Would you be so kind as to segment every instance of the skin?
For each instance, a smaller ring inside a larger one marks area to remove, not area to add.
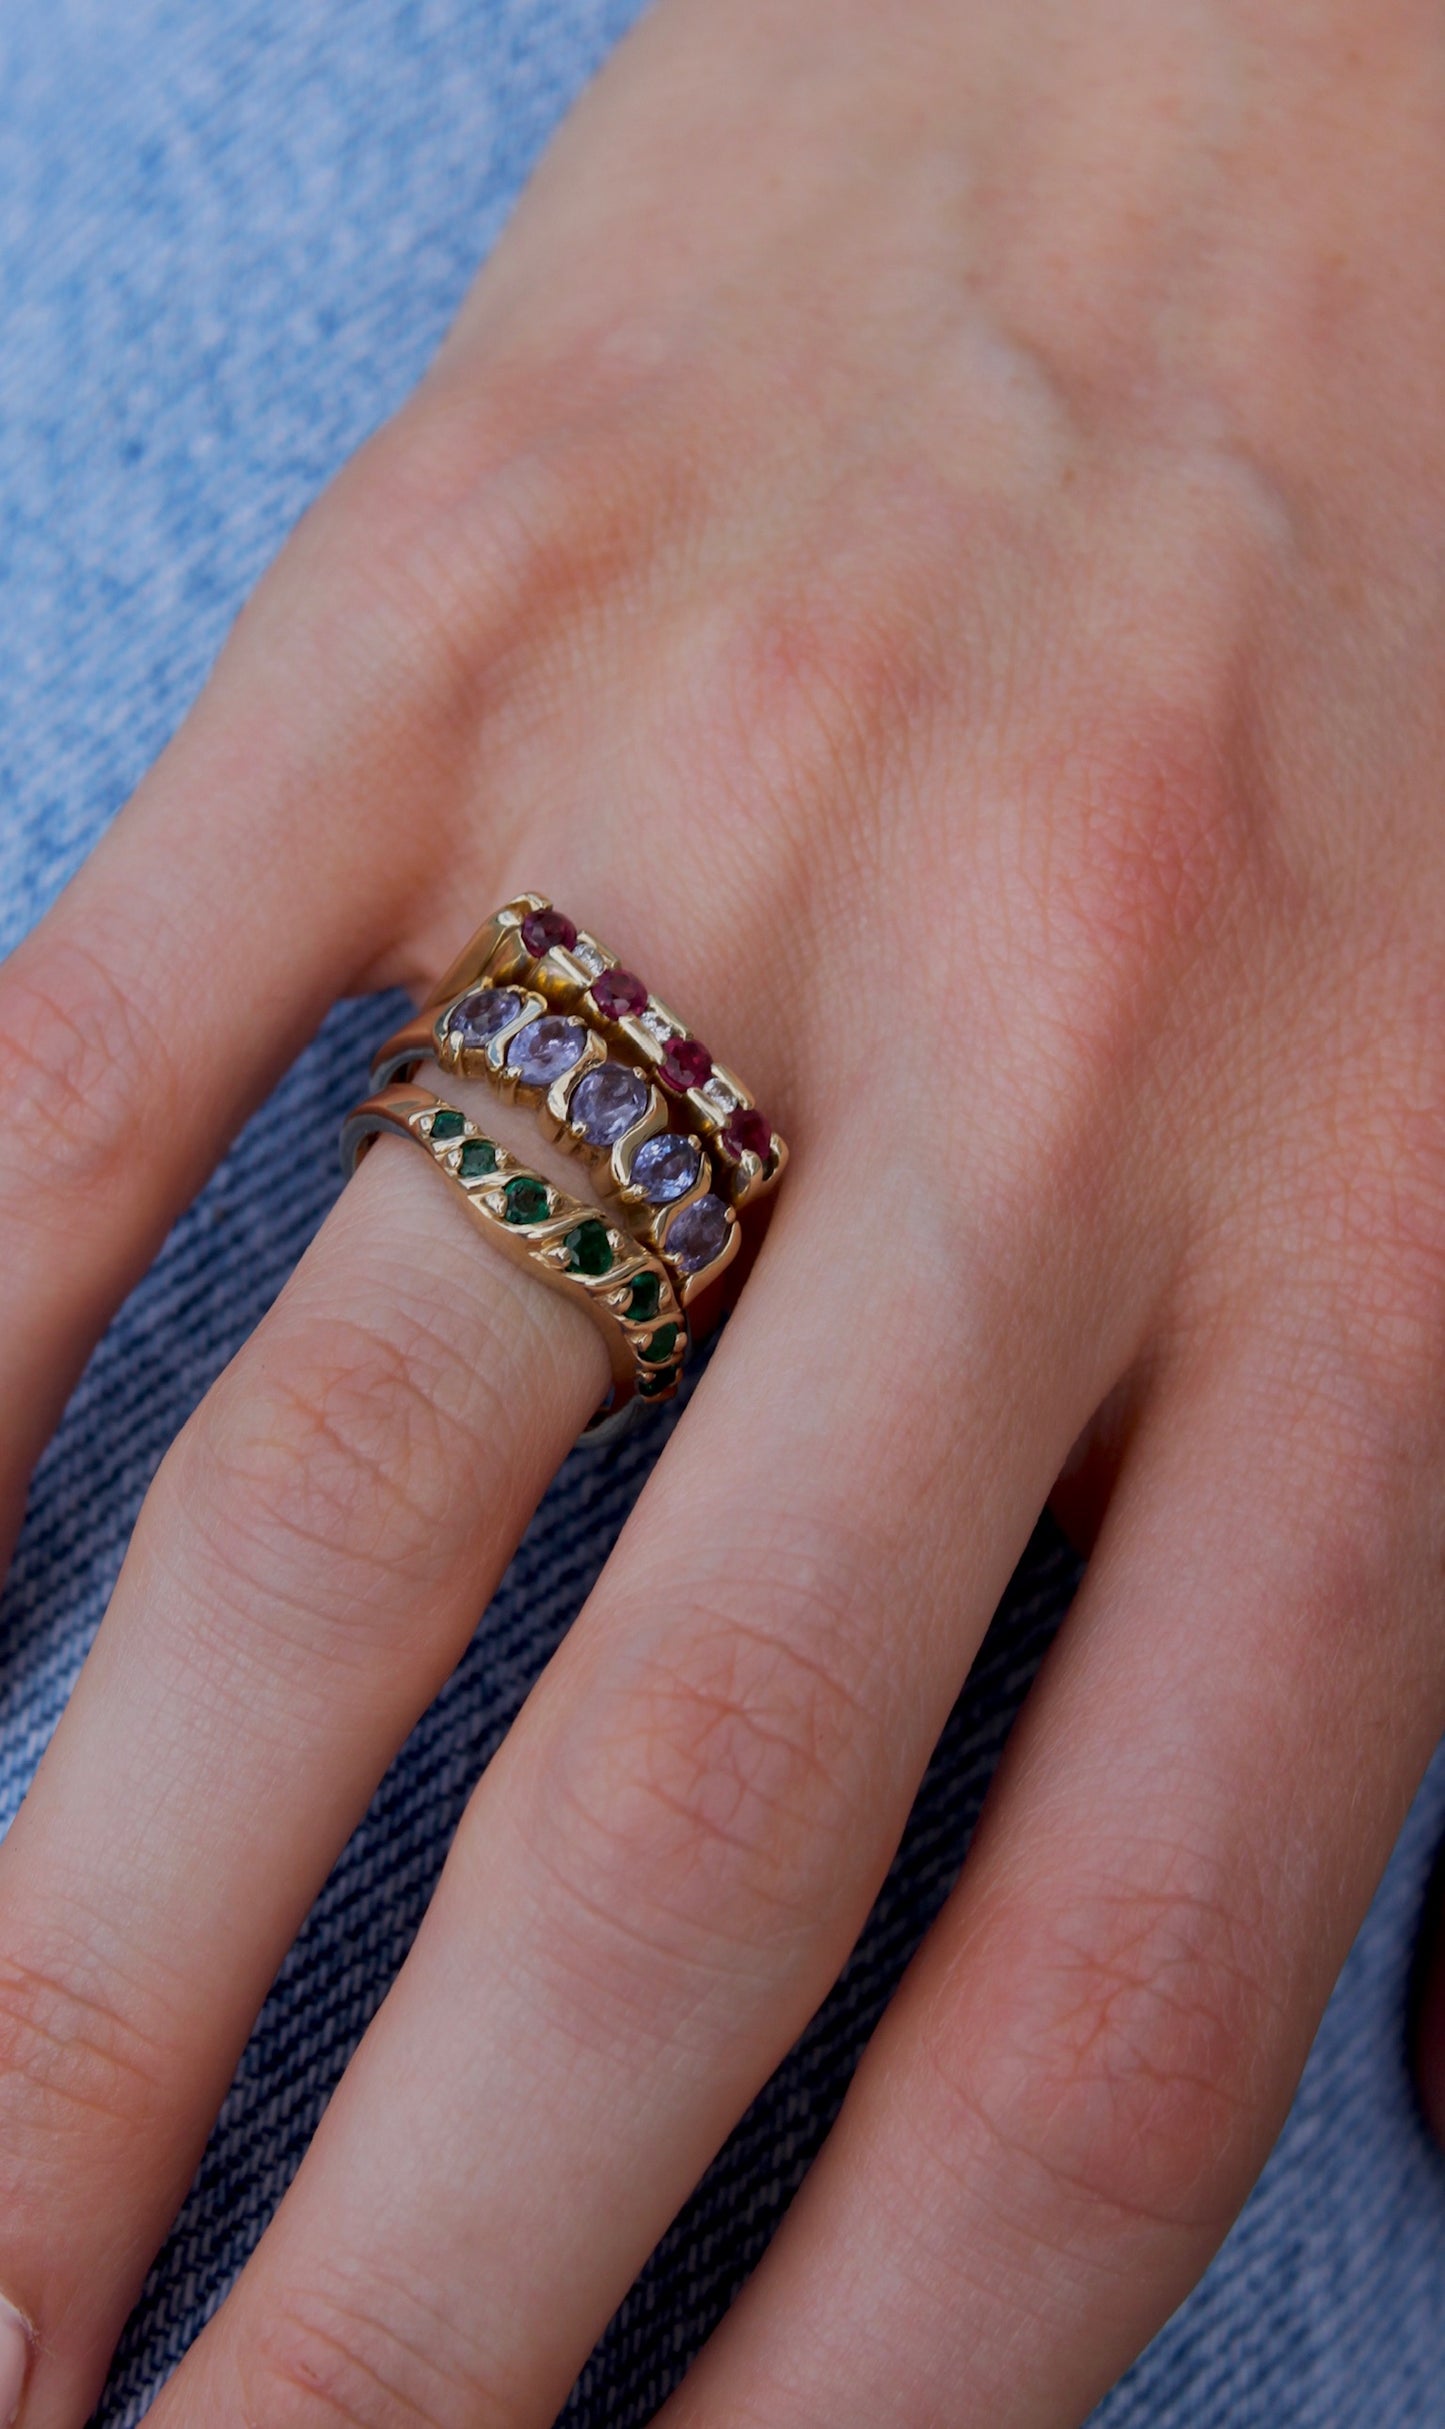
[[[1445,423],[1445,26],[1420,0],[901,0],[662,0],[567,125],[423,389],[314,508],[247,609],[199,707],[82,873],[0,976],[0,1366],[10,1510],[90,1342],[228,1139],[340,991],[430,980],[494,901],[541,886],[643,969],[753,1083],[795,1152],[768,1241],[724,1340],[599,1584],[476,1792],[422,1932],[255,2257],[151,2414],[157,2429],[543,2429],[635,2269],[839,1969],[887,1864],[931,1746],[1044,1497],[1098,1537],[1085,1587],[1014,1736],[968,1868],[866,2056],[839,2124],[764,2264],[662,2418],[670,2429],[1046,2429],[1080,2420],[1204,2268],[1271,2146],[1332,1983],[1445,1718],[1441,1365],[1445,1350]],[[278,1962],[389,1758],[452,1665],[606,1371],[585,1319],[479,1249],[420,1156],[383,1141],[157,1476],[92,1658],[0,1858],[0,2287],[33,2328],[24,2429],[79,2429]],[[1421,2058],[1440,2113],[1445,2010],[1437,1985]]]

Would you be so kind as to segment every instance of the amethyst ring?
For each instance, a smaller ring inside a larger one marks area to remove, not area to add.
[[[691,1326],[718,1303],[713,1291],[742,1245],[742,1225],[776,1186],[787,1160],[786,1144],[743,1086],[633,973],[543,897],[529,894],[509,903],[479,930],[423,1011],[385,1043],[372,1064],[375,1085],[410,1076],[427,1060],[465,1078],[484,1077],[503,1094],[535,1107],[546,1137],[586,1165],[611,1218],[660,1260]]]

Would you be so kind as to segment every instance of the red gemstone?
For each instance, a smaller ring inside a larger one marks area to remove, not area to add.
[[[618,1019],[639,1013],[646,1008],[650,993],[639,978],[619,964],[602,971],[592,982],[591,991],[595,1003],[605,1018]]]
[[[671,1040],[661,1062],[661,1074],[667,1085],[679,1093],[703,1086],[711,1075],[713,1068],[712,1057],[706,1048],[697,1041],[678,1037]]]
[[[575,946],[577,935],[575,924],[557,909],[549,907],[528,914],[522,922],[521,933],[527,952],[534,958],[540,958],[554,945],[569,951]]]
[[[773,1134],[771,1124],[759,1110],[740,1107],[733,1112],[722,1133],[722,1143],[729,1156],[738,1161],[745,1152],[751,1152],[765,1163],[770,1152]]]

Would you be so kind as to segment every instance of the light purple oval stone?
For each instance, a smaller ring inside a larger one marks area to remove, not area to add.
[[[480,989],[464,997],[454,1008],[448,1018],[446,1031],[465,1049],[481,1049],[517,1016],[522,1007],[522,998],[516,991],[508,989]]]
[[[694,1273],[712,1262],[726,1245],[729,1225],[726,1206],[717,1196],[709,1193],[680,1211],[669,1224],[664,1241],[665,1254],[685,1273]]]
[[[644,1141],[633,1159],[630,1178],[640,1187],[647,1202],[656,1205],[671,1204],[695,1185],[700,1169],[700,1155],[696,1142],[684,1134],[665,1132]]]
[[[581,1021],[558,1015],[544,1015],[519,1031],[508,1046],[506,1062],[524,1082],[547,1087],[576,1063],[586,1048],[587,1030]]]
[[[590,1144],[609,1147],[639,1120],[647,1107],[650,1091],[642,1075],[622,1064],[610,1061],[582,1075],[570,1099],[569,1114]]]

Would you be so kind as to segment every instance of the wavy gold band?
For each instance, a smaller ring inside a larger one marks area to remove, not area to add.
[[[787,1147],[739,1082],[634,975],[540,896],[526,895],[505,906],[480,929],[424,1010],[383,1045],[372,1068],[379,1083],[433,1060],[446,1072],[487,1078],[500,1092],[536,1106],[547,1137],[588,1164],[597,1187],[632,1235],[661,1257],[682,1306],[690,1307],[717,1282],[740,1247],[739,1216],[776,1186],[787,1160]]]
[[[421,1146],[459,1196],[476,1227],[514,1261],[526,1264],[547,1284],[580,1302],[604,1336],[613,1373],[612,1394],[587,1431],[592,1434],[622,1415],[634,1398],[659,1401],[676,1393],[686,1341],[682,1310],[668,1272],[655,1253],[596,1206],[569,1196],[492,1139],[469,1117],[423,1088],[394,1082],[354,1108],[342,1128],[342,1156],[351,1171],[376,1135],[393,1132]]]

